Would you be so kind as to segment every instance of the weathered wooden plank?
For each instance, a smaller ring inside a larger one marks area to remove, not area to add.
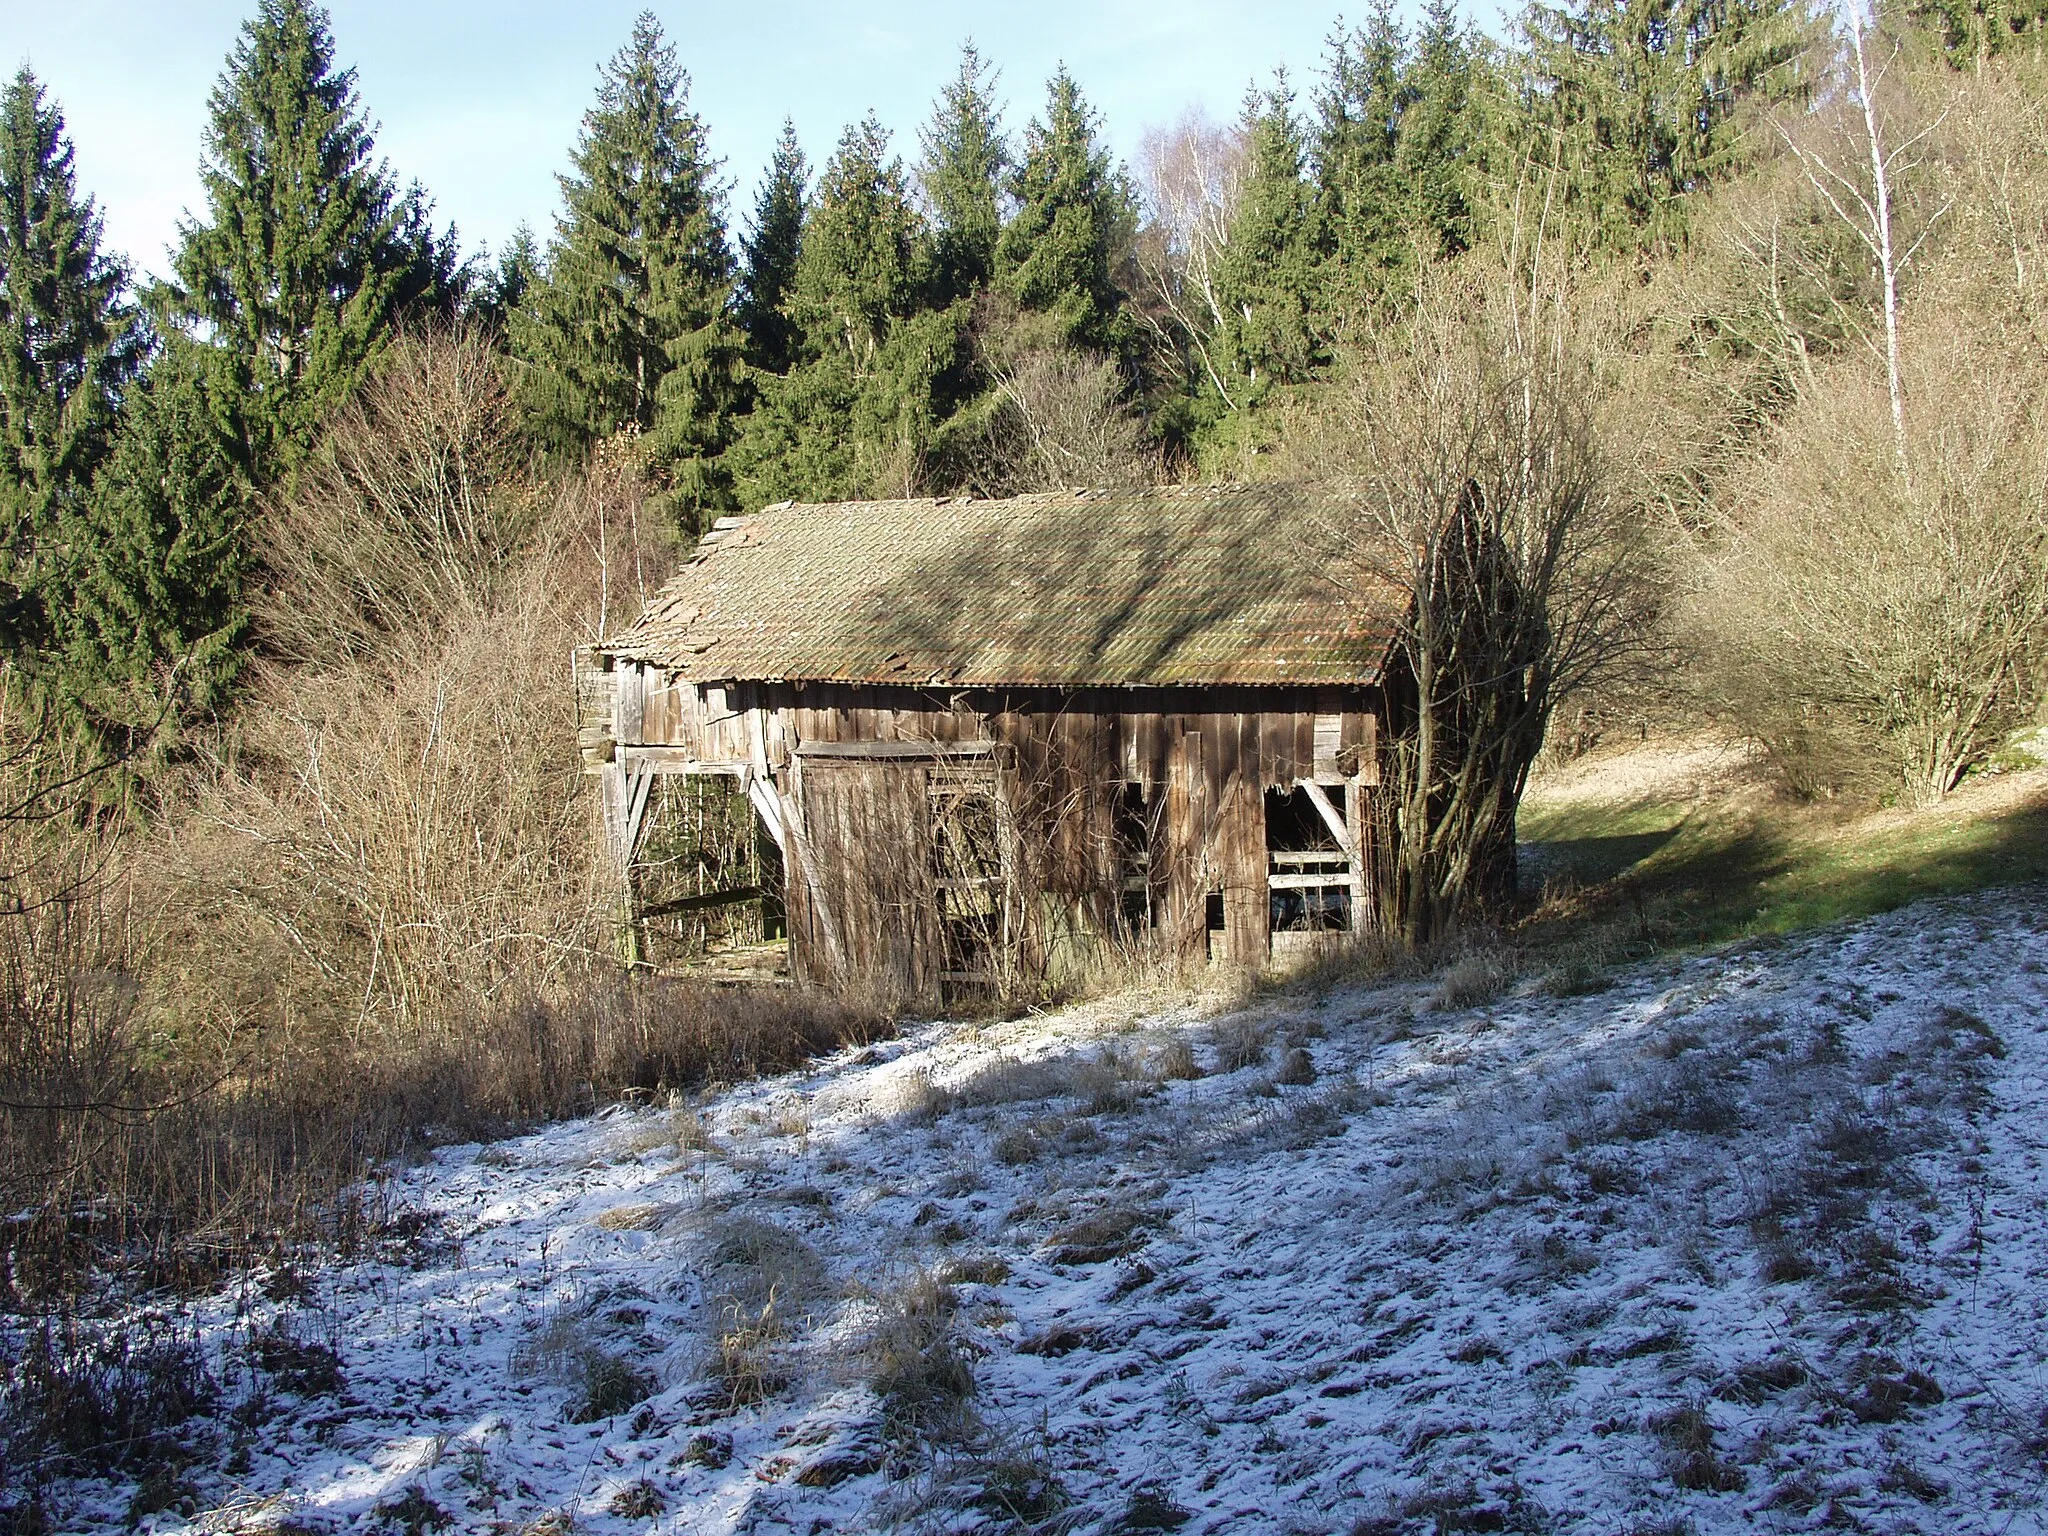
[[[1173,952],[1193,959],[1206,955],[1206,906],[1210,886],[1208,793],[1203,739],[1199,731],[1183,730],[1168,749],[1163,831],[1166,848],[1166,939]]]
[[[1223,958],[1228,964],[1255,967],[1266,961],[1269,944],[1270,903],[1265,850],[1263,795],[1254,777],[1241,772],[1232,774],[1224,789],[1215,832],[1224,909]]]
[[[812,758],[890,760],[911,760],[931,758],[964,758],[987,757],[994,753],[997,743],[989,741],[890,740],[855,740],[851,741],[803,741],[795,749],[796,756]]]

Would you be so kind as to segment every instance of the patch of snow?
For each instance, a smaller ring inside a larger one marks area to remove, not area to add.
[[[247,1426],[237,1472],[194,1472],[203,1508],[143,1517],[159,1535],[228,1529],[704,1532],[1018,1529],[1388,1533],[1405,1530],[2038,1532],[2048,1434],[2048,948],[2039,889],[1929,902],[1848,926],[1624,971],[1598,995],[1552,999],[1533,987],[1465,1012],[1429,1011],[1427,981],[1270,997],[1228,1015],[1094,1006],[1001,1023],[943,1023],[678,1107],[618,1110],[390,1172],[385,1198],[412,1218],[406,1244],[320,1274],[311,1300],[273,1302],[246,1285],[209,1303],[202,1324],[216,1351],[273,1322],[339,1341],[340,1391],[290,1396]],[[867,1344],[908,1278],[950,1276],[978,1424],[926,1443],[877,1399]],[[130,1490],[79,1483],[61,1492],[63,1529],[120,1529]],[[1213,1068],[1222,1034],[1261,1063],[1191,1079],[1159,1075],[1177,1037]],[[1307,1053],[1312,1081],[1276,1082],[1283,1050]]]

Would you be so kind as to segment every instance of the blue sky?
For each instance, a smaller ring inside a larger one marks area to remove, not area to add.
[[[651,4],[693,78],[693,96],[743,212],[786,112],[816,167],[846,124],[872,107],[895,132],[898,151],[914,159],[916,130],[969,34],[1000,69],[1009,125],[1017,129],[1039,108],[1045,79],[1063,59],[1103,114],[1109,140],[1120,157],[1133,155],[1142,132],[1198,104],[1219,120],[1231,117],[1247,85],[1285,64],[1300,84],[1312,77],[1343,0],[1043,0],[1027,5],[945,4],[929,0],[873,0],[861,5],[744,0]],[[644,0],[594,0],[567,6],[525,0],[335,0],[330,7],[341,61],[353,65],[383,153],[402,177],[420,179],[469,247],[500,244],[523,219],[545,237],[557,202],[556,182],[603,61],[623,43]],[[80,180],[104,210],[108,244],[146,270],[160,270],[179,215],[201,202],[196,171],[205,100],[253,0],[0,0],[0,61],[10,71],[26,60],[64,108],[77,151]]]

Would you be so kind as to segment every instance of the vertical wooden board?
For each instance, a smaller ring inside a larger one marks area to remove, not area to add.
[[[1353,777],[1346,785],[1346,821],[1350,844],[1353,850],[1350,881],[1351,927],[1354,933],[1372,932],[1377,929],[1378,907],[1375,898],[1377,888],[1375,867],[1377,851],[1372,833],[1372,792]]]
[[[1299,711],[1294,714],[1295,767],[1297,779],[1312,777],[1315,752],[1314,714],[1310,712]]]
[[[1261,758],[1262,738],[1260,716],[1255,713],[1244,713],[1237,716],[1240,770],[1252,783],[1255,789],[1262,790],[1265,782]],[[1261,799],[1261,816],[1263,816],[1263,803]]]
[[[864,983],[901,997],[929,997],[937,981],[931,933],[936,923],[934,896],[926,863],[928,770],[921,764],[834,763],[812,772],[812,794],[822,787],[833,804],[829,835],[836,847],[818,852],[829,873],[828,890],[837,896],[850,967]]]
[[[1203,738],[1199,731],[1182,731],[1169,745],[1162,835],[1166,853],[1166,938],[1173,951],[1187,958],[1201,958],[1206,952],[1206,912],[1210,875],[1207,860],[1209,849],[1209,803]]]
[[[639,744],[644,742],[645,700],[646,676],[641,663],[621,661],[616,668],[618,680],[615,696],[615,740],[622,744]]]
[[[1259,772],[1262,785],[1269,788],[1289,786],[1296,776],[1292,770],[1294,753],[1291,715],[1267,710],[1256,717],[1259,743]]]
[[[1224,908],[1223,958],[1231,964],[1256,968],[1265,962],[1269,947],[1270,907],[1264,832],[1263,797],[1254,777],[1243,773],[1233,774],[1226,785],[1213,833]]]

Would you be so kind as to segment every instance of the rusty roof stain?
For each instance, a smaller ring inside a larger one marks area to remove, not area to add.
[[[649,662],[696,682],[793,680],[949,686],[1284,685],[1375,681],[1404,606],[1392,588],[1360,575],[1354,494],[1342,485],[1265,484],[1045,493],[1002,499],[950,498],[772,506],[754,514],[720,519],[634,625],[597,647],[617,657]]]

